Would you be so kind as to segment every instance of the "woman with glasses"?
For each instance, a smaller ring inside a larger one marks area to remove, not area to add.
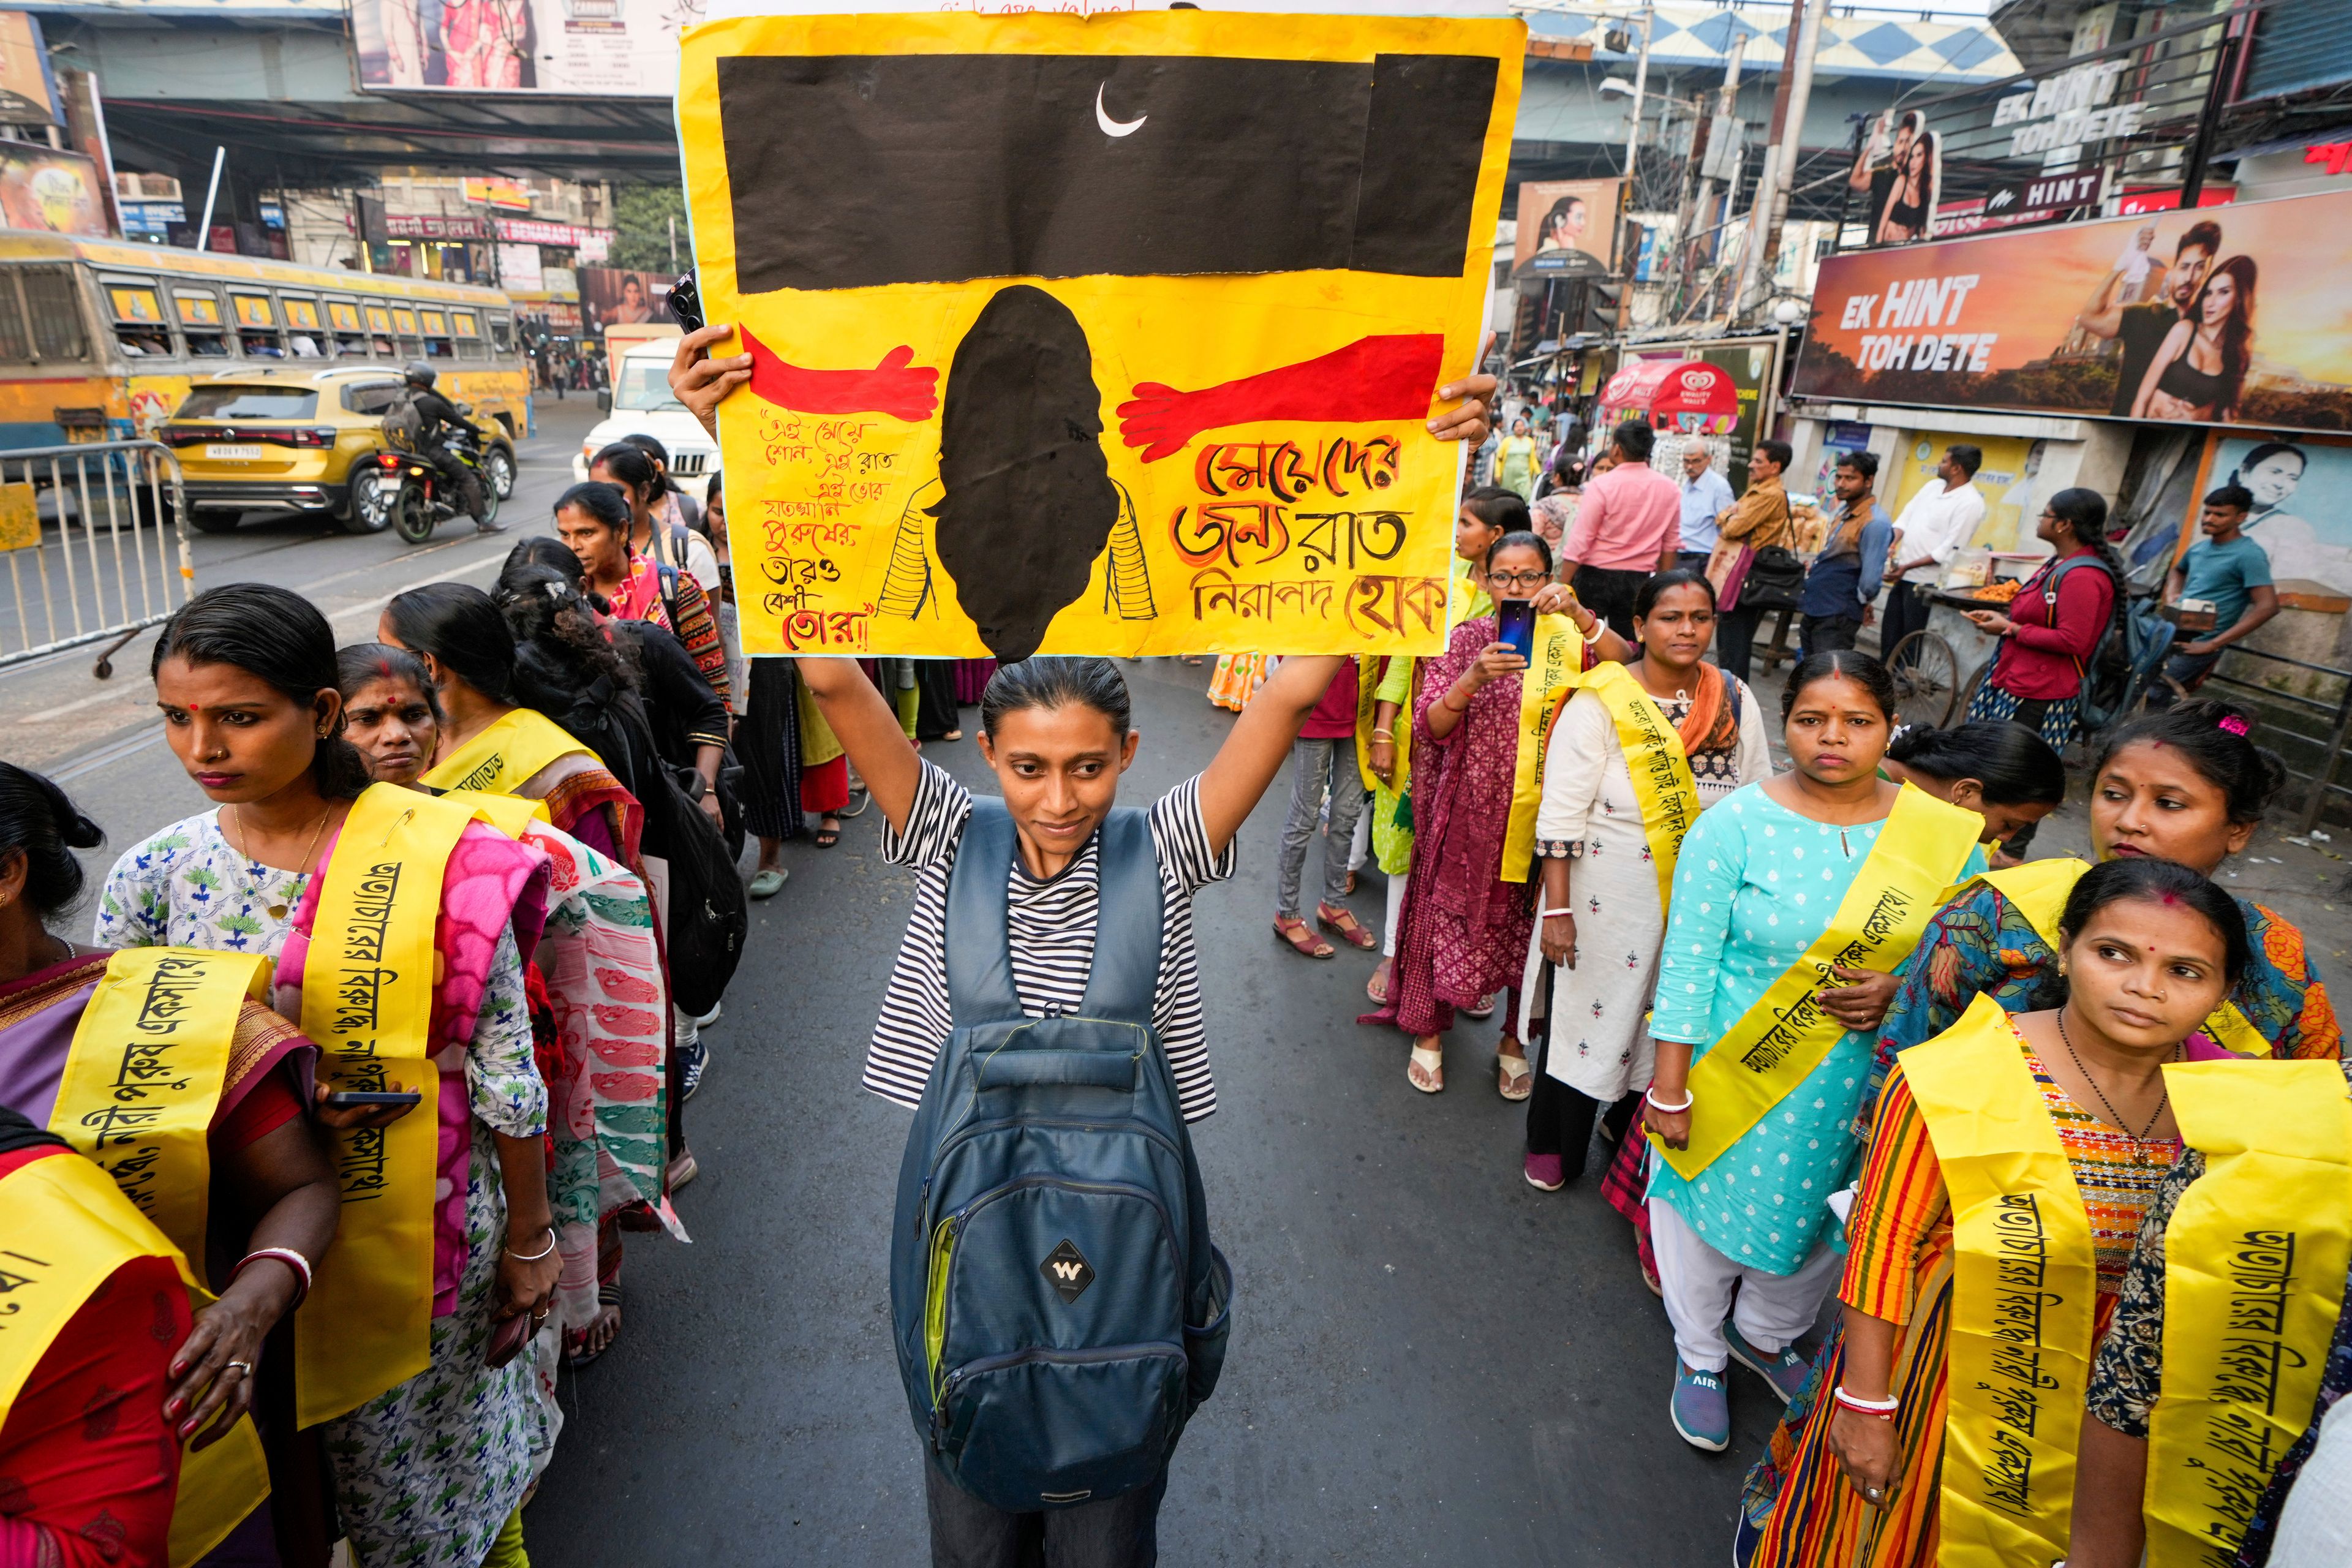
[[[1368,1020],[1391,1023],[1414,1037],[1407,1075],[1414,1089],[1432,1095],[1444,1089],[1442,1039],[1455,1014],[1517,986],[1535,918],[1534,852],[1545,741],[1573,679],[1598,659],[1622,660],[1630,650],[1595,615],[1568,595],[1566,615],[1537,615],[1530,659],[1499,638],[1497,614],[1482,615],[1455,626],[1447,652],[1423,668],[1412,709],[1411,794],[1415,825],[1414,850],[1387,1006]],[[1534,602],[1552,583],[1554,558],[1540,536],[1522,531],[1505,533],[1489,547],[1483,564],[1484,585],[1497,604]],[[1506,1100],[1526,1100],[1534,1083],[1511,1008],[1498,1045],[1498,1089]]]

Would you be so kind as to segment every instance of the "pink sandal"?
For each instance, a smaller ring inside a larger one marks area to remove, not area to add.
[[[1331,931],[1360,951],[1371,951],[1379,945],[1378,938],[1353,915],[1352,911],[1326,903],[1318,903],[1316,917],[1318,925]]]
[[[1335,955],[1336,950],[1314,932],[1302,919],[1296,917],[1277,917],[1273,923],[1273,929],[1277,937],[1304,956],[1314,959],[1328,960]]]

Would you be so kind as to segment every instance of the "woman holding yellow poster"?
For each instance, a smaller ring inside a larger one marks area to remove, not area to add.
[[[362,1560],[474,1568],[517,1516],[539,1415],[528,1362],[516,1359],[548,1309],[560,1267],[546,1188],[545,1089],[533,1061],[520,954],[544,919],[545,859],[456,805],[368,781],[365,764],[344,739],[334,640],[325,617],[306,599],[280,588],[243,583],[199,594],[159,632],[152,668],[169,742],[190,775],[217,805],[127,851],[110,875],[97,920],[99,940],[121,946],[174,944],[275,955],[277,1004],[322,1050],[322,1088],[366,1096],[416,1096],[404,1114],[394,1100],[336,1135],[333,1163],[342,1183],[340,1230],[296,1319],[296,1422],[323,1426],[341,1521]]]
[[[1651,1028],[1657,1057],[1643,1117],[1654,1147],[1647,1205],[1663,1293],[1678,1352],[1670,1411],[1677,1433],[1695,1447],[1720,1451],[1730,1438],[1724,1370],[1734,1356],[1764,1376],[1784,1403],[1799,1390],[1807,1367],[1790,1346],[1811,1326],[1836,1273],[1828,1196],[1845,1182],[1853,1151],[1846,1128],[1863,1088],[1869,1042],[1848,1032],[1823,1002],[1846,970],[1891,970],[1906,959],[1943,889],[1981,864],[1982,816],[1879,775],[1895,706],[1890,678],[1874,658],[1846,651],[1819,653],[1796,668],[1782,697],[1783,733],[1793,770],[1737,790],[1700,816],[1677,857]]]
[[[160,1422],[171,1447],[184,1447],[178,1525],[191,1551],[225,1543],[232,1558],[275,1534],[272,1510],[258,1506],[267,1482],[262,1440],[282,1448],[294,1439],[284,1367],[264,1361],[267,1336],[298,1302],[335,1232],[338,1194],[304,1111],[315,1047],[252,996],[267,985],[267,968],[247,955],[155,947],[114,953],[73,946],[47,929],[79,898],[84,872],[72,849],[96,847],[102,836],[50,780],[0,762],[0,1109],[21,1115],[88,1158],[185,1259],[197,1283],[217,1286],[219,1298],[198,1297],[194,1335],[171,1342],[167,1379],[136,1419],[142,1429]],[[39,1488],[28,1468],[0,1452],[0,1472]]]
[[[1704,661],[1715,625],[1715,594],[1703,573],[1677,570],[1648,578],[1633,602],[1633,628],[1643,657],[1628,665],[1596,665],[1561,709],[1549,738],[1535,837],[1541,879],[1536,953],[1531,953],[1522,1011],[1530,1018],[1549,965],[1549,1027],[1529,1100],[1524,1172],[1528,1184],[1549,1192],[1581,1174],[1596,1117],[1650,1080],[1654,1051],[1643,1025],[1665,927],[1666,899],[1681,842],[1705,807],[1770,773],[1769,742],[1762,710],[1747,684]]]
[[[1849,1219],[1843,1339],[1824,1375],[1833,1396],[1818,1402],[1799,1439],[1778,1504],[1760,1531],[1742,1519],[1740,1556],[1752,1564],[1869,1563],[1874,1568],[2001,1568],[2053,1563],[2066,1555],[2075,1456],[2093,1348],[2114,1309],[2142,1217],[2182,1145],[2165,1064],[2224,1057],[2197,1031],[2249,961],[2245,930],[2234,901],[2197,873],[2167,861],[2110,861],[2075,884],[2059,922],[2067,991],[2061,1007],[2011,1016],[1981,995],[1955,1026],[1903,1056],[1881,1097],[1858,1201]]]

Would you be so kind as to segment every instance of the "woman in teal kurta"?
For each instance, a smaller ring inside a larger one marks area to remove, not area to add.
[[[1695,1066],[1828,926],[1881,833],[1896,791],[1875,774],[1890,731],[1885,672],[1866,656],[1843,652],[1809,658],[1791,677],[1784,738],[1807,788],[1791,788],[1787,776],[1744,786],[1705,810],[1680,847],[1650,1029],[1661,1047],[1660,1084],[1651,1107],[1689,1100],[1685,1073],[1668,1067],[1679,1057]],[[1849,1124],[1865,1088],[1873,1045],[1868,1036],[1847,1032],[1793,1090],[1691,1181],[1654,1157],[1649,1189],[1653,1237],[1679,1356],[1672,1412],[1679,1433],[1695,1446],[1719,1450],[1729,1438],[1722,1372],[1733,1357],[1766,1376],[1784,1402],[1801,1386],[1807,1366],[1790,1346],[1812,1322],[1838,1269],[1828,1199],[1851,1181],[1856,1147]],[[1966,875],[1984,868],[1980,846],[1969,854]],[[1848,805],[1815,797],[1826,791],[1853,797]],[[1688,1136],[1686,1112],[1673,1136]]]

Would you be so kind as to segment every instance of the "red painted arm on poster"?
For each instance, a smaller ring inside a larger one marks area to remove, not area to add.
[[[1135,385],[1133,399],[1118,406],[1122,439],[1127,446],[1146,447],[1141,460],[1149,463],[1176,453],[1199,434],[1223,426],[1273,419],[1345,424],[1425,417],[1442,369],[1444,340],[1441,334],[1369,336],[1319,357],[1188,393],[1154,382]]]
[[[916,424],[929,419],[938,405],[938,369],[909,366],[913,350],[903,345],[892,350],[872,370],[818,370],[793,365],[761,344],[746,328],[738,330],[751,361],[749,390],[765,401],[796,412],[819,415],[874,413]]]

